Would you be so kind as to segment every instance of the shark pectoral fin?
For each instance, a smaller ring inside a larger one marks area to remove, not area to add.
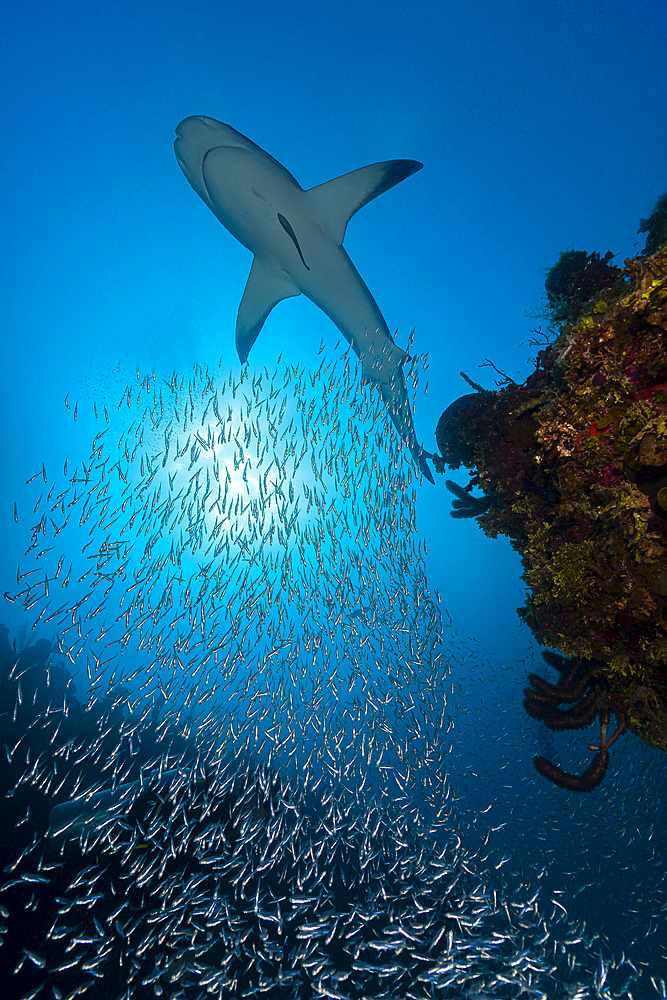
[[[300,294],[300,290],[286,273],[255,256],[239,308],[236,326],[236,345],[238,354],[242,364],[247,360],[250,350],[272,308],[283,299]]]
[[[314,217],[318,219],[322,229],[338,243],[342,244],[348,221],[360,208],[382,193],[422,168],[423,164],[417,161],[401,159],[383,162],[363,167],[322,184],[307,190],[305,194],[311,204]]]

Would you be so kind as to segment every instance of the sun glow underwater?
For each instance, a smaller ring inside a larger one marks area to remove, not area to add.
[[[322,362],[314,373],[293,365],[277,370],[242,368],[239,376],[196,368],[190,378],[146,376],[127,386],[119,404],[94,404],[99,423],[89,457],[48,489],[39,474],[38,520],[27,556],[35,554],[37,570],[20,573],[21,590],[13,597],[36,615],[32,629],[54,630],[60,651],[76,667],[86,663],[91,698],[126,688],[128,704],[178,703],[191,721],[218,690],[217,679],[227,676],[226,699],[244,674],[250,684],[279,667],[308,689],[317,670],[332,672],[332,693],[367,672],[364,655],[382,657],[372,644],[350,656],[358,627],[371,621],[377,634],[414,604],[428,611],[429,631],[440,615],[427,592],[421,542],[416,542],[415,479],[408,455],[387,417],[378,393],[360,384],[348,350],[329,361],[321,350]],[[424,358],[414,358],[409,373],[415,392]],[[81,552],[69,567],[66,553]],[[186,665],[197,661],[196,677]]]

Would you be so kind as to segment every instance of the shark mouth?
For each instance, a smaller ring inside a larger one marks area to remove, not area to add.
[[[220,145],[214,145],[206,151],[203,157],[199,168],[202,187],[206,194],[209,206],[214,211],[212,198],[204,177],[204,167],[206,159],[210,152],[223,147]]]

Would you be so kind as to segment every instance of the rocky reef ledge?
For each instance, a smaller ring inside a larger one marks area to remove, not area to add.
[[[623,268],[610,265],[611,256],[566,250],[546,276],[548,333],[538,330],[536,370],[520,385],[507,378],[498,390],[487,390],[463,376],[476,391],[458,398],[441,416],[436,433],[440,453],[435,469],[467,467],[472,475],[466,487],[446,482],[454,497],[452,516],[474,518],[488,537],[507,536],[521,556],[529,597],[518,613],[540,642],[571,662],[585,663],[595,683],[584,688],[604,721],[612,711],[624,725],[649,744],[667,750],[667,243],[651,252],[626,260]],[[528,691],[529,703],[557,719],[554,695]]]

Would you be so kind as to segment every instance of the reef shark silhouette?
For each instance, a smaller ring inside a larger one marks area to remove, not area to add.
[[[430,457],[416,439],[402,368],[407,353],[396,346],[378,306],[341,244],[351,215],[374,198],[424,166],[413,160],[392,160],[364,167],[304,191],[292,175],[268,153],[230,126],[205,116],[190,116],[176,126],[175,156],[188,181],[226,229],[255,255],[237,316],[236,345],[241,362],[246,362],[250,350],[272,308],[283,299],[303,293],[330,317],[360,358],[363,380],[377,385],[399,434],[403,438],[423,475],[435,482],[425,457]]]

